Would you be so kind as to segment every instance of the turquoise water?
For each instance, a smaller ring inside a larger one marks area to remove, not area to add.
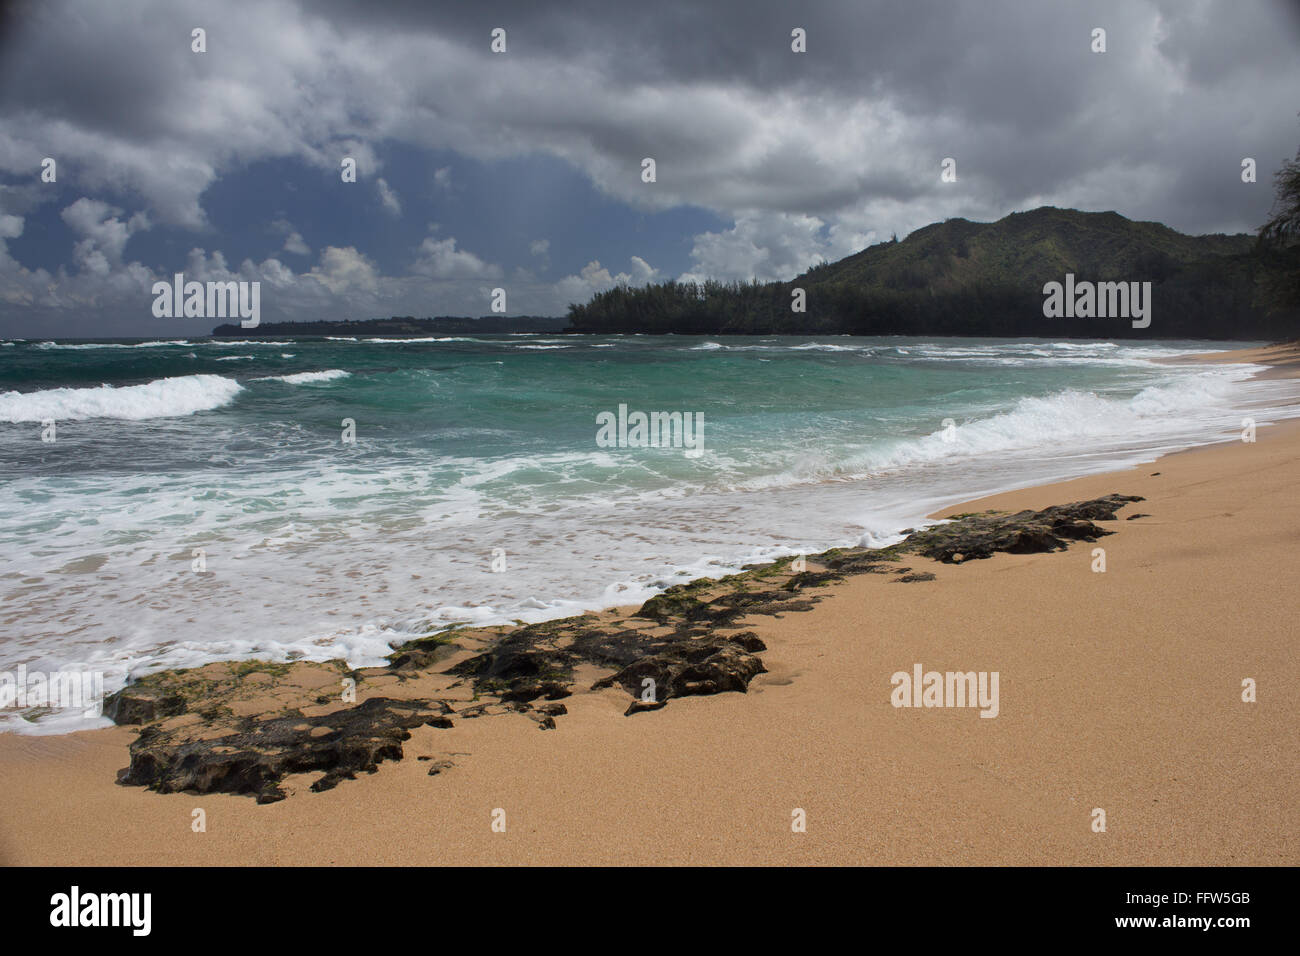
[[[0,347],[0,666],[104,669],[109,688],[148,670],[234,656],[347,658],[354,664],[376,663],[391,643],[450,621],[536,620],[644,598],[669,584],[775,555],[891,540],[936,507],[991,491],[1147,460],[1166,450],[1233,436],[1246,414],[1262,422],[1292,414],[1291,383],[1248,381],[1250,367],[1161,365],[1154,359],[1205,350],[1204,343],[1008,342],[989,340],[493,336],[398,340],[12,342]],[[678,412],[703,421],[701,454],[682,447],[602,447],[597,441],[597,415],[627,411]],[[344,419],[355,422],[355,444],[343,441]],[[53,419],[54,442],[41,439]]]

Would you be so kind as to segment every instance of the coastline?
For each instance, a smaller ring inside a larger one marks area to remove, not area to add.
[[[1260,428],[1257,443],[1228,442],[1167,455],[1154,464],[981,498],[937,513],[1035,509],[1117,493],[1144,497],[1110,524],[1105,575],[1092,572],[1091,543],[1050,554],[1005,554],[957,565],[908,559],[935,579],[899,586],[891,577],[866,573],[817,590],[821,601],[808,612],[740,619],[767,646],[748,693],[675,698],[660,711],[624,717],[630,695],[619,686],[590,692],[581,678],[554,728],[539,734],[535,716],[506,710],[444,728],[418,726],[404,745],[405,757],[322,793],[306,792],[313,775],[287,781],[288,799],[265,806],[231,793],[161,794],[113,783],[137,730],[126,726],[50,738],[0,734],[0,765],[7,771],[0,862],[69,864],[268,863],[895,863],[1294,864],[1300,860],[1295,723],[1299,669],[1292,641],[1295,600],[1279,585],[1297,568],[1292,547],[1300,522],[1292,490],[1300,473],[1300,422]],[[914,665],[1001,672],[1002,712],[992,721],[967,712],[891,708],[889,675]],[[1269,376],[1300,374],[1295,346],[1211,355],[1196,360],[1270,362]],[[1242,677],[1259,681],[1259,704],[1240,702]],[[276,703],[269,692],[246,698],[249,714]],[[1107,809],[1108,832],[1092,833],[1090,812]],[[807,811],[807,833],[791,833],[791,810]],[[504,807],[508,832],[492,833],[489,814]],[[208,833],[190,831],[194,808],[207,811]],[[429,765],[447,759],[452,764],[431,777]]]
[[[1300,340],[1258,348],[1211,352],[1156,360],[1168,364],[1259,364],[1269,366],[1254,375],[1256,379],[1300,378]]]
[[[221,351],[201,369],[189,368],[189,345],[137,344],[135,352],[57,351],[30,361],[151,358],[201,372],[205,411],[161,423],[69,426],[110,436],[79,469],[105,476],[42,499],[43,477],[26,478],[21,457],[8,468],[20,501],[30,485],[37,498],[4,522],[5,552],[13,565],[39,570],[7,614],[10,664],[101,671],[109,691],[140,673],[228,659],[345,659],[357,665],[382,664],[392,645],[456,622],[499,625],[559,618],[641,600],[668,584],[733,573],[746,564],[852,544],[888,542],[935,510],[969,498],[1128,466],[1168,450],[1217,441],[1246,413],[1272,421],[1300,410],[1280,407],[1296,392],[1292,382],[1245,382],[1260,366],[1168,366],[1153,360],[1215,343],[1107,343],[794,339],[760,343],[662,337],[646,342],[586,341],[553,367],[526,337],[504,344],[375,345],[378,354],[357,355],[354,344]],[[420,366],[449,351],[491,374],[466,373],[472,382],[457,418],[500,388],[499,368],[543,368],[566,394],[600,368],[661,368],[639,355],[644,347],[675,371],[647,376],[655,407],[712,401],[694,391],[694,365],[762,384],[722,401],[731,408],[765,408],[776,390],[787,414],[737,417],[715,408],[710,455],[688,462],[671,453],[605,455],[576,414],[557,424],[576,429],[542,458],[519,451],[546,437],[547,416],[486,416],[488,443],[455,429],[448,436],[417,410],[430,383]],[[319,442],[372,385],[363,369],[380,359],[398,363],[382,385],[402,411],[371,444],[313,448],[314,464],[275,444],[282,419],[311,414]],[[216,423],[249,429],[258,464],[230,479]],[[163,478],[117,467],[141,442],[149,447]],[[59,733],[62,714],[33,725],[6,709],[0,730]],[[136,397],[89,390],[73,397],[112,400],[105,415],[132,414]],[[515,542],[506,574],[483,574],[490,552]],[[123,538],[107,531],[148,513],[163,519]],[[167,412],[166,379],[153,379],[147,411]],[[213,574],[193,579],[192,549],[203,544]],[[835,408],[871,409],[865,430]],[[219,457],[192,473],[201,448]],[[931,398],[911,406],[912,384]],[[965,377],[978,388],[946,394]],[[213,618],[240,626],[213,629]],[[404,451],[403,440],[429,432]],[[73,519],[82,507],[99,517]]]

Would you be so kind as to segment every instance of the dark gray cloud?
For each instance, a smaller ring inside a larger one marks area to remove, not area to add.
[[[163,222],[205,232],[204,191],[221,177],[260,159],[290,157],[327,169],[353,154],[377,181],[387,141],[451,150],[476,159],[547,153],[580,168],[599,189],[629,204],[657,210],[687,203],[716,211],[736,225],[696,237],[693,276],[774,278],[948,216],[989,219],[1044,203],[1119,212],[1193,232],[1250,230],[1265,218],[1272,201],[1270,175],[1300,142],[1300,19],[1294,3],[1266,0],[984,0],[891,2],[854,0],[607,3],[234,0],[216,6],[184,0],[53,0],[25,7],[21,27],[9,30],[0,64],[0,242],[17,234],[40,197],[29,188],[35,161],[55,153],[91,201],[111,192],[118,226],[77,221],[82,262],[106,263],[107,273],[82,275],[70,260],[66,278],[23,271],[0,249],[0,301],[28,307],[62,282],[65,301],[96,302],[95,280],[116,291],[147,280],[147,270],[107,254],[102,237]],[[332,250],[296,277],[275,259],[243,271],[274,273],[286,289],[325,275],[327,289],[368,295],[377,309],[414,278],[387,275],[360,250]],[[196,58],[188,49],[193,26],[207,29],[210,54]],[[510,52],[496,57],[487,48],[492,28],[506,28]],[[1240,161],[1249,155],[1259,161],[1260,183],[1240,182]],[[649,187],[637,175],[645,155],[659,163],[659,182]],[[958,182],[940,183],[939,162],[956,158]],[[793,27],[807,29],[808,53],[789,50]],[[1107,30],[1107,53],[1089,50],[1093,27]],[[565,295],[591,287],[597,268],[569,283]],[[388,195],[387,213],[401,215],[401,198]],[[437,279],[441,265],[414,274]]]

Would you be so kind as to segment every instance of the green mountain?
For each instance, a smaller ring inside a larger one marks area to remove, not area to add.
[[[1300,311],[1286,303],[1300,301],[1300,246],[1264,248],[1249,234],[1188,236],[1159,223],[1132,221],[1114,212],[1094,213],[1044,207],[989,223],[952,219],[919,229],[903,240],[877,244],[839,261],[818,265],[791,281],[767,283],[667,283],[639,288],[619,288],[596,295],[588,304],[569,306],[569,331],[701,334],[816,334],[1276,339],[1300,333]],[[1049,317],[1044,314],[1044,284],[1065,282],[1067,273],[1077,282],[1150,282],[1150,326],[1139,329],[1122,317]],[[804,289],[806,312],[793,311],[794,292]]]

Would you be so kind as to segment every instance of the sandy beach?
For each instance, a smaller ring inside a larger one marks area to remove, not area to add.
[[[1300,529],[1300,423],[1260,427],[1256,443],[1236,441],[1166,456],[1147,466],[979,499],[944,512],[1036,509],[1113,494],[1142,496],[1105,525],[1114,534],[1052,554],[1005,554],[954,564],[908,560],[935,580],[904,584],[870,573],[817,589],[822,598],[811,611],[742,619],[767,647],[749,691],[673,699],[661,710],[624,717],[630,696],[619,687],[593,691],[580,679],[553,730],[518,712],[413,729],[402,759],[316,794],[308,774],[286,779],[288,798],[265,806],[242,794],[160,794],[114,783],[138,729],[119,727],[56,737],[0,736],[0,863],[29,865],[318,864],[728,864],[1295,865],[1300,862],[1300,657],[1295,646]],[[975,708],[898,708],[891,705],[891,674],[924,670],[999,673],[998,716],[984,720]],[[1270,362],[1276,375],[1297,375],[1297,349],[1212,354],[1206,360]],[[1257,683],[1257,702],[1241,699],[1247,677]],[[806,814],[806,832],[791,832],[796,809]],[[192,832],[194,810],[206,815],[206,832]],[[451,763],[434,776],[423,756]],[[1096,572],[1095,547],[1105,551],[1105,573]],[[504,811],[505,833],[492,829],[496,810]],[[1105,832],[1094,832],[1097,808],[1105,811]],[[361,700],[389,685],[366,683]],[[253,693],[250,711],[270,699]]]

